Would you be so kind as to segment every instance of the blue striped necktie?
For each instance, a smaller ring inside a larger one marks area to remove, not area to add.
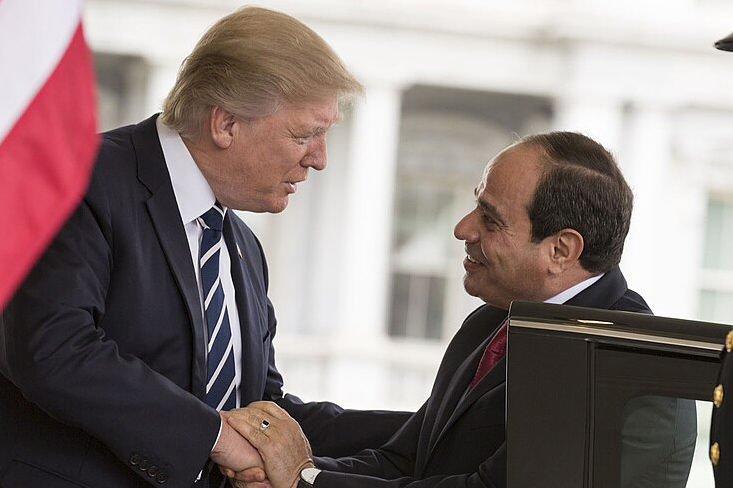
[[[222,234],[224,210],[217,204],[197,219],[203,229],[200,251],[200,261],[202,289],[204,298],[205,318],[208,333],[207,342],[207,372],[206,403],[217,410],[229,410],[236,407],[235,363],[231,328],[220,275],[220,257],[223,241]]]

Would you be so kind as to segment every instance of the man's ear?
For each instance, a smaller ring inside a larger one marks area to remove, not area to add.
[[[582,235],[575,230],[567,228],[560,231],[551,237],[550,262],[550,271],[554,274],[559,274],[568,269],[577,263],[581,255],[584,248],[584,241]]]
[[[215,106],[210,109],[209,118],[209,129],[212,141],[215,145],[221,149],[225,149],[231,146],[234,139],[235,130],[235,126],[238,121],[236,116],[220,107]]]

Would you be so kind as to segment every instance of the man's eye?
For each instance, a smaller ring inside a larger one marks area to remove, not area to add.
[[[481,221],[487,225],[495,225],[496,223],[496,221],[492,218],[485,214],[481,214]]]
[[[294,140],[296,144],[301,145],[305,145],[309,143],[313,137],[313,134],[307,133],[299,133],[301,134],[291,132],[290,137]]]
[[[295,140],[296,144],[303,145],[307,144],[310,140],[310,136],[293,136],[294,140]]]

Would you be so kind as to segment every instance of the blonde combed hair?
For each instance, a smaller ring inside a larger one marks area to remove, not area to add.
[[[161,116],[164,123],[186,137],[195,139],[200,136],[202,125],[211,107],[218,106],[243,118],[258,118],[272,114],[284,104],[295,104],[314,101],[335,96],[347,101],[356,95],[363,93],[363,87],[349,72],[331,47],[317,34],[303,23],[286,14],[258,7],[244,7],[219,20],[201,38],[190,55],[183,61],[174,86],[164,101]]]

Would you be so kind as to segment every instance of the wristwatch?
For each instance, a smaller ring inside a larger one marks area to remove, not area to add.
[[[299,480],[296,488],[312,488],[315,482],[317,476],[321,473],[320,469],[313,467],[307,467],[300,470]]]

